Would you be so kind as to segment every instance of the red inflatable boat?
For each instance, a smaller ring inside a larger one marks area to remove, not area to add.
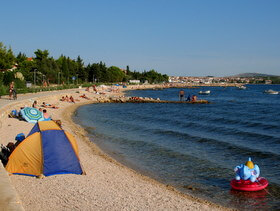
[[[233,189],[243,191],[258,191],[263,189],[267,187],[268,186],[268,182],[265,178],[261,177],[260,177],[254,182],[249,181],[251,180],[239,180],[233,179],[230,184]]]

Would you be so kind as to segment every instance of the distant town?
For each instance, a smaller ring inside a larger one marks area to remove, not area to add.
[[[183,83],[202,84],[217,84],[217,83],[221,84],[226,83],[233,83],[252,84],[279,84],[280,78],[279,76],[266,76],[262,77],[258,76],[252,77],[253,76],[247,77],[234,76],[226,77],[216,77],[212,76],[202,77],[179,76],[170,76],[169,78],[169,82],[174,83]]]

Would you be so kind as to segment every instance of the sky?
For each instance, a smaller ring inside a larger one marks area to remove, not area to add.
[[[160,73],[172,76],[228,76],[242,73],[253,72],[280,75],[280,0],[78,0],[49,0],[45,1],[31,0],[24,1],[20,0],[5,1],[0,0],[0,40],[6,47],[11,47],[16,56],[19,52],[25,53],[28,57],[33,57],[36,50],[48,50],[51,56],[56,59],[62,54],[75,60],[79,55],[86,64],[104,61],[107,67],[116,66],[125,69],[128,64],[130,70],[143,71],[155,70]]]

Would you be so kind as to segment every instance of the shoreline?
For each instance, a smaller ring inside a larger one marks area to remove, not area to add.
[[[27,210],[50,210],[54,209],[73,210],[102,210],[107,209],[120,210],[127,209],[131,210],[156,209],[180,209],[209,210],[230,210],[230,209],[190,195],[182,193],[171,186],[165,185],[136,171],[125,166],[103,152],[97,145],[90,141],[85,130],[78,125],[74,123],[72,117],[77,108],[86,104],[106,102],[110,96],[116,97],[121,96],[124,92],[114,93],[102,97],[96,96],[95,100],[88,101],[81,99],[79,103],[73,104],[65,102],[59,102],[60,108],[51,110],[54,118],[62,120],[62,125],[63,129],[72,133],[77,140],[80,152],[81,163],[84,167],[87,175],[61,175],[46,177],[42,180],[31,177],[16,175],[9,176],[22,202],[23,207]],[[10,126],[18,126],[19,129],[24,124],[25,131],[29,131],[34,125],[26,122],[19,121],[16,119],[8,119],[5,125],[1,126],[1,132],[8,131]],[[51,96],[38,97],[34,94],[31,96],[41,102],[44,100],[49,103],[57,102],[62,94],[58,94]],[[14,131],[10,134],[10,141],[18,134]],[[15,105],[5,106],[6,113]],[[31,103],[30,98],[21,103]],[[69,90],[70,93],[77,98],[77,94]],[[48,203],[52,203],[52,206],[41,206]],[[94,95],[86,92],[90,98]],[[46,191],[42,191],[43,188],[50,189]],[[36,201],[38,201],[38,205],[32,204]],[[1,120],[5,118],[2,113]],[[68,189],[69,182],[71,184]],[[30,189],[26,190],[27,186]],[[73,193],[76,197],[73,198]],[[111,199],[108,202],[107,198]]]

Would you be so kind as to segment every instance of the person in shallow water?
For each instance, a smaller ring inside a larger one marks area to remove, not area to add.
[[[179,93],[179,100],[182,101],[184,100],[184,94],[185,96],[184,90],[180,90]]]
[[[189,102],[191,101],[191,97],[190,94],[189,94],[186,101]]]
[[[197,100],[197,96],[195,95],[193,95],[191,101],[192,102],[196,102]]]

